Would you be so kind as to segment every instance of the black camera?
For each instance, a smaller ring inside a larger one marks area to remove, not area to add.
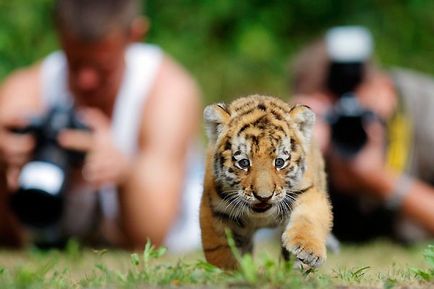
[[[367,123],[375,119],[376,115],[371,111],[365,107],[361,106],[355,93],[356,88],[364,79],[365,75],[366,63],[370,56],[372,48],[372,43],[369,31],[361,27],[350,26],[348,27],[338,27],[330,29],[326,36],[326,46],[328,55],[330,60],[327,81],[327,88],[336,98],[336,102],[334,106],[326,115],[326,121],[331,125],[331,140],[335,151],[345,158],[352,158],[363,148],[367,141],[367,135],[364,128]]]
[[[67,129],[73,129],[88,130],[87,126],[82,123],[77,116],[72,106],[53,106],[44,116],[37,118],[32,118],[26,127],[13,129],[13,132],[21,134],[33,134],[36,140],[36,144],[33,159],[23,166],[18,179],[19,187],[17,191],[11,195],[10,203],[13,210],[20,222],[29,227],[38,230],[43,230],[57,225],[61,218],[63,213],[64,199],[64,190],[68,183],[68,177],[71,167],[75,165],[79,165],[84,159],[84,153],[76,151],[67,150],[61,147],[57,140],[60,131]]]
[[[332,143],[336,151],[342,156],[346,158],[351,158],[357,154],[362,149],[366,143],[368,138],[364,126],[368,122],[373,121],[376,117],[372,111],[364,108],[359,104],[355,95],[351,93],[347,93],[342,95],[332,109],[327,115],[327,120],[331,127],[331,135]]]

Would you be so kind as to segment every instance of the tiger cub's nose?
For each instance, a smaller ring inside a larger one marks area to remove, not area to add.
[[[254,191],[253,194],[255,198],[261,202],[266,202],[270,200],[272,198],[273,194],[274,193],[269,194],[271,193],[258,193]]]

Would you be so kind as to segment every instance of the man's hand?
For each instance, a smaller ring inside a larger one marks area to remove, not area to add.
[[[9,191],[14,191],[18,186],[18,177],[22,166],[30,160],[35,146],[35,140],[33,136],[28,134],[20,134],[12,132],[13,129],[23,128],[28,125],[28,121],[26,117],[9,114],[0,115],[0,171],[3,170],[5,174],[7,186]]]
[[[82,114],[84,122],[91,128],[91,132],[76,130],[66,130],[61,133],[58,140],[62,147],[68,149],[86,152],[86,156],[84,165],[82,171],[83,176],[85,180],[94,185],[99,186],[110,183],[111,184],[121,185],[125,180],[128,174],[130,167],[130,163],[126,156],[123,155],[118,148],[114,145],[110,128],[110,121],[108,117],[103,114],[100,110],[88,108],[80,112]]]
[[[30,159],[35,145],[35,141],[33,136],[28,134],[20,134],[12,132],[12,129],[22,128],[29,124],[25,117],[14,116],[10,115],[3,115],[0,119],[0,159],[5,167],[20,167],[26,163]]]
[[[374,183],[385,171],[385,128],[378,122],[372,122],[365,127],[369,139],[361,151],[352,159],[344,159],[332,150],[327,154],[330,176],[333,183],[338,189],[345,191],[352,192],[373,193],[375,197],[380,197],[380,192],[376,192],[376,184]]]

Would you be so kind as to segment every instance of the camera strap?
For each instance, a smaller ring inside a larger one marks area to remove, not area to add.
[[[412,132],[411,131],[411,124],[409,119],[405,113],[403,103],[402,97],[398,94],[398,106],[393,116],[387,122],[387,136],[388,138],[387,147],[386,164],[392,169],[397,172],[401,173],[405,170],[410,157],[411,147]]]

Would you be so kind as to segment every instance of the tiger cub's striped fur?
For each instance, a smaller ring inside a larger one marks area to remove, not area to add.
[[[265,227],[281,227],[284,232],[281,237],[283,257],[293,254],[305,264],[315,267],[319,266],[326,258],[325,242],[332,223],[331,207],[326,192],[326,184],[323,161],[320,152],[311,140],[315,116],[308,107],[301,105],[292,106],[277,98],[255,95],[236,100],[229,105],[217,104],[206,107],[204,113],[209,140],[204,188],[201,204],[200,215],[203,248],[207,261],[219,267],[229,269],[237,267],[237,263],[227,243],[225,228],[229,228],[233,234],[236,245],[243,254],[252,250],[252,236],[257,229]]]

